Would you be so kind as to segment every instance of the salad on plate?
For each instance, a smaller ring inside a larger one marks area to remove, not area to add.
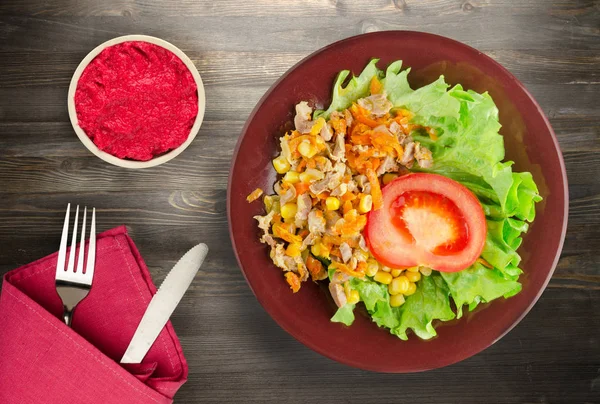
[[[391,63],[385,71],[380,70],[374,58],[358,76],[349,78],[348,70],[340,72],[335,81],[331,103],[326,110],[316,110],[304,100],[295,105],[294,129],[280,138],[280,154],[272,162],[280,177],[274,185],[274,194],[262,197],[267,214],[255,217],[261,232],[260,242],[269,245],[271,258],[295,294],[306,281],[325,281],[338,308],[331,320],[349,325],[354,321],[354,308],[362,303],[374,322],[405,341],[410,330],[420,338],[429,339],[436,335],[435,323],[462,317],[465,304],[470,311],[480,304],[515,295],[521,290],[518,248],[529,225],[535,218],[535,203],[542,200],[532,176],[529,172],[513,172],[510,161],[503,161],[505,152],[496,106],[489,94],[465,90],[459,84],[451,88],[441,75],[434,83],[412,90],[407,79],[410,69],[401,70],[402,61]],[[264,192],[258,188],[247,197],[249,202],[259,199]]]

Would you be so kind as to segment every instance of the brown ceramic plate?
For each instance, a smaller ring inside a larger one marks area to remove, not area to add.
[[[281,327],[308,347],[334,360],[359,368],[385,372],[415,372],[442,367],[470,357],[496,342],[524,317],[540,296],[552,275],[562,248],[567,222],[568,194],[564,162],[553,130],[538,104],[518,80],[498,63],[475,49],[447,38],[419,32],[392,31],[362,35],[337,42],[314,53],[300,62],[281,77],[260,100],[244,127],[235,151],[228,186],[228,215],[231,240],[240,266],[251,288],[262,305]],[[509,299],[499,299],[465,316],[460,320],[438,325],[436,338],[426,342],[411,334],[408,341],[402,341],[376,325],[366,314],[359,313],[351,327],[329,322],[336,309],[324,286],[306,282],[298,293],[292,294],[279,269],[274,266],[269,258],[267,247],[259,242],[259,231],[252,216],[265,213],[261,202],[248,204],[245,197],[258,186],[270,194],[276,177],[271,161],[278,153],[278,139],[293,120],[294,105],[303,99],[316,106],[328,106],[334,79],[339,71],[349,69],[357,75],[373,57],[380,58],[379,67],[385,69],[389,63],[399,59],[404,60],[403,67],[412,67],[409,79],[413,89],[432,82],[443,73],[450,84],[461,83],[465,88],[490,93],[499,108],[507,159],[515,161],[514,170],[531,171],[544,199],[537,207],[537,216],[519,251],[523,258],[522,292]]]

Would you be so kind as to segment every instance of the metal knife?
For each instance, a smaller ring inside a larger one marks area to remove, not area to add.
[[[171,270],[151,300],[120,363],[141,363],[141,362],[165,325],[191,283],[203,262],[208,252],[207,245],[202,243],[197,245],[184,254]]]

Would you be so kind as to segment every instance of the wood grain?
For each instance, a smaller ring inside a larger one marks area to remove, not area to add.
[[[497,0],[404,0],[346,1],[342,0],[222,1],[81,0],[73,1],[3,0],[0,4],[0,275],[57,250],[64,206],[73,201],[95,206],[102,212],[99,231],[125,223],[149,266],[155,282],[159,283],[182,253],[199,240],[209,243],[210,255],[172,319],[190,365],[189,380],[176,396],[176,402],[321,403],[421,402],[426,403],[600,403],[600,110],[600,5],[597,0]],[[486,351],[451,367],[421,374],[391,375],[361,371],[335,363],[307,349],[281,330],[258,304],[238,268],[230,245],[225,211],[227,178],[233,150],[245,120],[263,93],[285,71],[312,52],[335,41],[362,33],[390,29],[420,30],[445,35],[475,47],[507,67],[529,89],[551,121],[563,152],[568,173],[571,202],[568,234],[556,272],[539,302],[516,328]],[[209,107],[198,137],[182,155],[160,167],[140,171],[126,170],[103,163],[84,148],[71,129],[66,108],[67,87],[80,60],[95,46],[116,36],[136,33],[154,35],[170,41],[185,51],[198,67],[205,85]]]

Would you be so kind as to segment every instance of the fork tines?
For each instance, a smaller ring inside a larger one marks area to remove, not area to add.
[[[77,239],[79,206],[76,207],[75,218],[73,226],[71,246],[67,264],[65,268],[67,245],[67,241],[69,229],[70,209],[70,202],[67,207],[58,256],[56,271],[56,280],[61,281],[79,284],[91,285],[93,277],[94,271],[96,247],[96,241],[95,208],[92,208],[92,217],[90,227],[90,233],[86,266],[83,271],[84,258],[85,236],[86,225],[87,207],[84,208],[81,230],[80,247],[76,269],[75,265],[76,243]]]

